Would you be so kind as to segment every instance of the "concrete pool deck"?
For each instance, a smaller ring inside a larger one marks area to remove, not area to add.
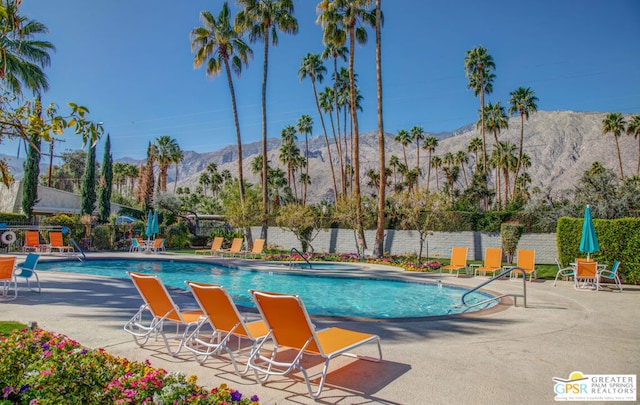
[[[415,321],[351,321],[313,318],[318,327],[339,326],[380,335],[382,342],[383,362],[375,363],[344,357],[332,361],[320,403],[361,404],[371,403],[394,404],[515,404],[554,403],[554,377],[567,379],[574,370],[589,374],[638,374],[640,367],[640,323],[637,318],[640,307],[640,286],[626,286],[621,294],[608,289],[599,292],[575,291],[572,282],[560,281],[555,288],[552,281],[527,282],[527,307],[502,305],[501,310]],[[131,281],[66,273],[39,271],[43,293],[30,293],[21,288],[17,301],[1,302],[1,320],[36,321],[41,328],[62,333],[88,347],[102,347],[112,354],[140,361],[150,359],[152,366],[198,376],[198,383],[210,388],[225,383],[247,396],[257,394],[262,404],[314,403],[307,395],[306,386],[300,376],[273,378],[265,385],[256,384],[251,374],[245,378],[237,377],[228,361],[212,358],[200,367],[187,350],[175,358],[167,354],[162,343],[153,341],[143,348],[138,347],[122,328],[142,302]],[[461,286],[474,287],[488,279],[483,277],[469,278],[399,271],[385,266],[368,265],[367,274],[386,275],[409,279],[439,280]],[[522,291],[522,279],[518,281],[498,280],[488,286],[489,291],[519,295]],[[155,254],[89,254],[90,258],[107,257],[193,259],[193,255]],[[172,292],[172,296],[181,307],[195,307],[195,302],[189,293]],[[240,264],[245,262],[233,259],[223,259],[225,263]],[[362,346],[362,355],[375,347]],[[199,256],[196,260],[216,260]]]

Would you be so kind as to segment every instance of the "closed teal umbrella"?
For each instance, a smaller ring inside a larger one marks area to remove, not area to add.
[[[596,233],[594,227],[592,219],[591,210],[588,204],[585,209],[584,216],[583,224],[582,233],[579,250],[584,253],[587,253],[587,259],[590,259],[590,254],[599,251],[599,245]]]
[[[148,213],[147,220],[147,224],[145,232],[145,234],[149,239],[154,234],[153,221],[153,215],[151,210],[149,210]]]
[[[158,212],[156,209],[153,214],[152,227],[153,234],[154,236],[159,233],[159,229]]]

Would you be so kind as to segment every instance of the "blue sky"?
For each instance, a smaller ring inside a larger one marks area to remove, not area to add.
[[[496,62],[494,90],[486,101],[508,103],[509,93],[520,86],[530,87],[539,99],[538,108],[546,111],[561,110],[640,113],[640,55],[636,50],[640,35],[640,2],[636,0],[560,0],[479,2],[475,0],[387,0],[382,3],[386,21],[383,31],[384,130],[391,133],[420,124],[427,132],[450,131],[477,120],[479,101],[468,88],[464,70],[465,52],[479,45],[486,47]],[[44,97],[44,102],[56,102],[64,112],[69,101],[89,107],[93,121],[102,121],[111,138],[114,158],[131,157],[144,159],[147,143],[164,134],[175,138],[184,151],[210,152],[236,143],[226,76],[206,78],[204,69],[194,69],[189,34],[198,24],[201,9],[218,14],[222,1],[182,0],[23,0],[22,13],[45,24],[51,30],[47,37],[57,48],[46,71],[51,89]],[[315,119],[314,135],[322,134],[309,80],[301,82],[297,76],[301,58],[309,52],[322,52],[321,29],[316,23],[316,0],[294,0],[300,31],[294,36],[281,34],[278,48],[271,48],[267,101],[269,137],[279,137],[282,129],[307,113]],[[252,44],[255,56],[240,78],[234,77],[243,144],[261,138],[261,113],[262,43]],[[374,35],[370,30],[368,45],[356,47],[356,69],[364,101],[359,120],[362,132],[377,129],[376,113]],[[65,134],[56,151],[80,148],[78,135]],[[4,144],[1,152],[16,155],[18,142]],[[328,75],[321,87],[331,85]]]

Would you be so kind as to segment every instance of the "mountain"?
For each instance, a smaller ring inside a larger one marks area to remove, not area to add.
[[[549,112],[541,111],[531,115],[524,123],[524,151],[531,159],[531,167],[527,170],[532,180],[531,187],[548,188],[553,195],[574,187],[584,172],[596,161],[618,173],[619,169],[614,137],[612,134],[602,135],[602,122],[607,113],[560,111]],[[180,166],[178,186],[198,187],[198,177],[209,162],[216,162],[219,171],[229,169],[234,175],[237,170],[237,149],[235,144],[214,152],[204,153],[186,152],[184,160]],[[332,198],[332,183],[324,135],[309,138],[310,174],[309,201],[314,202]],[[482,136],[473,123],[453,131],[426,135],[438,137],[439,143],[434,154],[441,157],[448,152],[466,151],[471,139]],[[370,169],[378,170],[378,148],[376,131],[360,135],[361,167],[362,177]],[[636,173],[638,157],[638,140],[624,134],[618,138],[625,176]],[[259,183],[259,176],[251,173],[250,162],[262,152],[260,142],[243,145],[244,173],[248,182]],[[499,142],[508,141],[518,147],[520,137],[520,116],[509,118],[509,128],[498,135]],[[385,136],[386,158],[395,155],[404,160],[402,146],[393,140],[395,135],[388,132]],[[283,167],[278,158],[280,142],[277,138],[268,140],[268,154],[271,164]],[[418,184],[425,185],[427,152],[420,150],[419,160],[424,173]],[[407,159],[410,166],[416,163],[416,144],[406,147]],[[494,148],[494,135],[486,131],[485,136],[489,155]],[[468,176],[475,164],[475,156],[469,153],[469,162],[465,168]],[[373,192],[371,188],[366,186],[366,178],[361,183],[364,193]],[[304,154],[304,137],[299,137],[298,147]],[[435,189],[436,183],[433,168],[430,187]],[[332,143],[332,158],[337,162],[337,157]],[[460,186],[464,186],[464,177],[460,175]],[[176,172],[172,169],[168,172],[173,176]],[[441,174],[440,185],[444,182]],[[630,116],[624,116],[628,122]]]

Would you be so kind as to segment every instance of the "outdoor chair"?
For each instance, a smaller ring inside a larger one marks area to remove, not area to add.
[[[267,336],[258,343],[249,360],[249,367],[253,369],[257,380],[264,384],[270,375],[283,376],[297,370],[301,372],[306,383],[309,395],[316,400],[321,394],[326,377],[329,364],[332,359],[342,354],[377,362],[382,359],[382,354],[379,336],[336,327],[316,331],[316,327],[311,321],[303,303],[300,297],[296,295],[280,294],[250,290],[252,296],[269,329]],[[310,375],[308,371],[301,363],[304,355],[319,357],[325,361],[322,370]],[[359,346],[373,342],[377,344],[378,354],[377,358],[358,356],[347,352]],[[317,391],[313,391],[309,380],[320,375]],[[272,342],[273,346],[270,350],[264,346],[268,342]],[[262,354],[263,350],[272,352],[267,356]],[[277,356],[283,352],[285,356]],[[259,374],[265,374],[262,379]]]
[[[18,295],[17,281],[14,273],[15,259],[17,259],[13,256],[5,256],[0,258],[0,281],[3,285],[2,294],[0,294],[0,298],[4,301],[8,301],[16,299]],[[9,295],[13,288],[13,298]]]
[[[55,232],[53,231],[49,233],[50,244],[48,246],[50,250],[56,249],[60,252],[70,253],[74,251],[74,247],[64,245],[63,240],[63,236],[62,232]]]
[[[251,250],[247,250],[241,251],[238,253],[244,255],[245,258],[250,255],[254,258],[258,255],[262,254],[262,253],[264,249],[265,239],[256,239]]]
[[[494,275],[496,271],[500,270],[502,266],[502,248],[485,248],[485,257],[483,265],[471,265],[475,267],[474,276],[480,273],[484,275],[490,272]]]
[[[140,243],[139,238],[132,238],[131,241],[131,246],[129,250],[129,252],[142,252],[146,249],[146,245],[142,243]]]
[[[564,280],[568,279],[568,277],[574,277],[575,275],[575,268],[573,267],[567,267],[563,268],[560,263],[559,259],[556,258],[555,260],[558,267],[558,271],[555,278],[553,286],[555,287],[559,277],[563,277]]]
[[[440,272],[442,275],[442,270],[449,270],[449,274],[452,274],[452,271],[456,270],[456,276],[459,276],[459,269],[467,269],[467,260],[468,248],[464,247],[453,247],[452,249],[451,260],[449,265],[443,266],[440,268]]]
[[[243,242],[243,238],[234,238],[231,245],[229,249],[224,249],[220,250],[221,255],[224,256],[228,253],[230,256],[234,256],[237,254],[241,254],[242,246]]]
[[[599,278],[606,280],[613,281],[621,293],[622,291],[622,284],[620,278],[618,274],[618,269],[620,265],[620,261],[615,261],[611,269],[612,270],[603,269],[599,270]],[[599,282],[599,286],[601,285]]]
[[[530,282],[536,276],[535,261],[535,250],[525,249],[518,249],[517,256],[516,266],[522,268],[524,271],[524,278],[529,274]],[[517,279],[521,272],[516,270],[510,272],[510,279]]]
[[[165,251],[165,248],[164,243],[165,239],[163,238],[159,239],[155,239],[153,244],[150,248],[151,251],[157,253],[161,251]]]
[[[584,262],[580,261],[576,263],[576,269],[574,279],[574,287],[577,289],[592,289],[596,291],[599,289],[598,282],[598,266],[596,262]]]
[[[30,282],[31,278],[35,278],[37,285],[37,292],[40,293],[41,292],[41,288],[38,275],[35,269],[36,266],[40,257],[37,253],[29,253],[26,258],[24,262],[16,268],[17,272],[15,273],[15,277],[24,278],[27,284],[27,288],[31,291],[36,291],[31,287]]]
[[[22,249],[23,253],[27,253],[28,250],[32,250],[38,253],[42,249],[46,249],[46,247],[40,244],[39,239],[39,231],[25,231],[25,241],[24,245]]]
[[[156,275],[127,272],[144,301],[137,313],[124,325],[124,330],[132,335],[136,343],[141,347],[146,344],[151,334],[156,333],[161,335],[168,352],[175,357],[180,352],[192,327],[196,327],[203,314],[201,310],[182,312],[178,306],[173,302],[164,285]],[[165,323],[174,323],[177,332],[172,336],[165,333]],[[173,349],[169,340],[178,340],[177,349]]]
[[[194,254],[202,253],[207,254],[205,253],[209,253],[213,256],[217,253],[221,253],[222,249],[222,246],[224,239],[223,237],[214,237],[212,244],[210,249],[203,249],[195,250]]]
[[[219,356],[226,353],[238,375],[245,375],[248,370],[248,363],[241,372],[236,361],[238,356],[249,357],[257,342],[269,333],[267,327],[263,320],[248,322],[242,317],[227,290],[221,285],[206,284],[186,281],[186,283],[190,289],[204,314],[204,316],[196,328],[187,338],[184,347],[193,352],[197,362],[203,364],[211,356]],[[237,346],[235,350],[229,347],[232,338],[237,338]],[[204,328],[207,324],[211,327],[211,331]],[[250,343],[250,347],[242,346],[246,342]]]

